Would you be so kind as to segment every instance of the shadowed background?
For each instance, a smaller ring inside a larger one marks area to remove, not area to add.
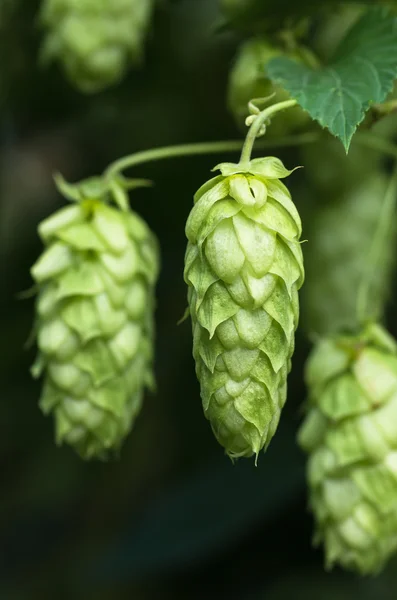
[[[322,553],[311,548],[312,522],[306,510],[304,458],[294,442],[305,394],[301,371],[310,345],[299,331],[287,403],[277,435],[255,468],[253,460],[240,460],[233,466],[215,440],[204,417],[191,352],[190,322],[176,326],[186,306],[186,291],[182,276],[185,245],[184,225],[196,190],[210,175],[210,169],[221,160],[235,160],[237,155],[183,158],[144,165],[131,171],[132,176],[150,178],[156,183],[152,189],[132,192],[131,203],[158,235],[162,252],[162,269],[157,291],[156,394],[147,394],[143,410],[117,461],[84,463],[67,447],[57,448],[53,441],[53,423],[38,410],[40,383],[32,380],[29,371],[35,352],[34,346],[24,349],[33,321],[33,299],[19,300],[16,295],[32,285],[29,268],[42,249],[36,231],[39,222],[64,203],[52,183],[52,172],[59,169],[70,182],[99,173],[114,159],[137,150],[177,143],[236,138],[240,136],[224,107],[227,76],[239,38],[231,33],[216,33],[217,3],[212,0],[182,0],[161,5],[157,10],[148,45],[145,68],[130,73],[119,87],[86,97],[73,90],[56,67],[44,71],[36,65],[40,32],[35,23],[37,2],[20,2],[8,31],[2,31],[0,83],[1,128],[0,169],[0,254],[1,258],[0,365],[0,600],[50,599],[143,600],[190,598],[344,600],[356,595],[364,600],[396,598],[397,581],[392,564],[380,578],[365,580],[334,570],[331,575],[323,572]],[[287,182],[302,214],[308,213],[305,172],[297,171]],[[274,150],[290,168],[301,160],[296,150]]]

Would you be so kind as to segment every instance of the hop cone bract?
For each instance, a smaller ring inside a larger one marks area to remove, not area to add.
[[[185,280],[189,287],[188,296],[193,329],[193,350],[205,416],[210,420],[215,436],[231,457],[252,456],[268,445],[277,427],[281,411],[286,399],[286,381],[294,346],[294,333],[298,320],[298,291],[304,276],[300,243],[301,221],[288,191],[279,179],[290,174],[277,158],[252,159],[247,165],[223,164],[218,166],[223,174],[212,179],[198,190],[186,227],[188,242],[185,260]]]
[[[47,31],[42,50],[42,55],[45,60],[60,60],[70,80],[84,92],[95,92],[120,81],[128,66],[138,64],[142,59],[144,43],[153,7],[153,0],[44,0],[41,16],[41,21]]]
[[[302,60],[302,55],[297,52],[293,54],[284,52],[269,43],[266,39],[254,38],[241,46],[229,75],[227,95],[227,104],[238,125],[244,127],[245,120],[249,113],[248,106],[249,101],[256,98],[268,97],[275,92],[272,102],[277,103],[289,98],[288,93],[280,86],[274,86],[270,79],[266,76],[266,64],[274,58],[284,56]],[[309,122],[310,118],[308,114],[299,107],[295,107],[280,115],[276,115],[272,120],[272,126],[269,130],[270,135],[285,135],[289,131],[303,126]]]
[[[108,450],[117,448],[130,429],[140,408],[144,386],[152,384],[152,339],[153,335],[154,287],[158,270],[158,253],[156,240],[144,221],[129,209],[122,211],[105,203],[106,197],[94,182],[88,182],[80,194],[80,201],[58,211],[40,224],[39,232],[46,248],[30,271],[39,288],[36,310],[36,328],[39,354],[32,373],[37,376],[44,372],[45,378],[40,406],[44,413],[54,413],[57,443],[68,442],[84,458],[105,456]]]
[[[308,414],[299,433],[300,446],[309,454],[308,467],[308,479],[310,491],[310,505],[316,520],[316,542],[324,542],[327,566],[336,563],[363,574],[376,573],[397,548],[397,345],[379,325],[367,326],[362,335],[322,339],[312,352],[306,372],[310,405]]]

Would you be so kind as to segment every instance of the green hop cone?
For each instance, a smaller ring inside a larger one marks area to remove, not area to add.
[[[302,255],[300,244],[301,222],[288,190],[279,179],[290,174],[278,159],[270,157],[252,160],[242,165],[225,163],[218,166],[222,174],[210,180],[198,190],[185,228],[188,240],[184,275],[188,288],[188,298],[193,330],[193,350],[205,416],[210,420],[215,436],[230,457],[249,457],[267,447],[275,432],[286,397],[286,381],[294,346],[294,333],[298,320],[298,290],[304,279]]]
[[[306,283],[302,296],[302,315],[306,329],[321,335],[326,335],[340,331],[357,327],[357,292],[364,277],[369,276],[371,281],[368,299],[368,311],[372,320],[378,320],[383,312],[387,299],[395,261],[395,245],[397,229],[393,219],[382,237],[375,269],[371,270],[370,257],[372,244],[379,221],[379,217],[388,187],[389,177],[379,169],[372,173],[359,184],[339,195],[312,207],[308,228],[308,237],[310,244],[305,258],[306,270]]]
[[[289,94],[281,87],[273,84],[266,74],[266,66],[270,60],[281,56],[296,59],[302,61],[309,56],[309,50],[303,49],[294,53],[287,53],[270,44],[266,39],[256,38],[242,44],[229,75],[227,94],[227,104],[230,111],[233,115],[237,124],[240,128],[244,128],[245,120],[249,113],[248,104],[251,99],[267,97],[275,93],[272,102],[276,103],[289,99]],[[278,136],[286,134],[292,130],[302,128],[310,122],[310,116],[298,106],[280,115],[276,115],[272,121],[272,126],[269,130],[269,134]]]
[[[147,32],[153,7],[153,0],[44,0],[41,15],[41,22],[47,33],[42,49],[42,56],[45,62],[60,60],[69,79],[83,92],[95,92],[119,82],[129,66],[139,64],[142,59],[144,42]]]
[[[105,457],[110,449],[117,449],[131,428],[140,409],[144,387],[152,385],[154,287],[158,271],[158,252],[156,240],[144,221],[126,206],[123,211],[110,205],[111,194],[100,180],[89,180],[77,186],[61,185],[77,202],[58,211],[40,224],[39,233],[45,245],[45,250],[30,271],[39,289],[36,307],[36,328],[39,353],[32,371],[35,377],[44,374],[45,378],[40,404],[42,412],[54,414],[57,444],[68,443],[84,458]],[[112,188],[118,199],[126,193],[118,186]]]
[[[309,406],[308,413],[299,433],[299,444],[309,455],[307,472],[310,504],[316,523],[316,543],[324,542],[327,567],[337,563],[346,568],[365,574],[377,573],[397,547],[397,344],[379,325],[369,325],[360,335],[325,338],[318,343],[308,361],[306,376],[309,392]]]

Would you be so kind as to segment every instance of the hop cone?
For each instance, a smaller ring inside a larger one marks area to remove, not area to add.
[[[222,164],[218,166],[222,174],[212,179],[198,190],[186,227],[188,242],[185,260],[185,280],[189,287],[188,296],[193,329],[193,350],[205,416],[210,420],[215,436],[231,457],[252,456],[268,445],[277,427],[281,411],[286,399],[286,381],[294,346],[294,333],[298,319],[298,291],[304,276],[300,243],[301,225],[299,216],[288,191],[279,179],[290,174],[277,158],[269,158],[251,160],[247,165]]]
[[[289,98],[288,94],[281,86],[274,86],[265,73],[266,64],[275,57],[286,56],[302,61],[302,55],[297,53],[291,54],[284,53],[264,39],[256,38],[243,44],[240,49],[230,73],[227,94],[227,104],[237,123],[240,127],[244,127],[245,119],[249,113],[248,106],[249,101],[256,98],[268,97],[275,92],[274,103],[280,102]],[[299,107],[294,107],[282,115],[276,115],[272,121],[271,134],[284,135],[292,130],[306,125],[310,119],[309,115]]]
[[[360,336],[326,338],[317,345],[309,360],[306,374],[309,391],[310,408],[299,434],[299,443],[309,455],[308,468],[308,480],[310,488],[310,504],[316,520],[316,542],[324,542],[327,566],[338,563],[344,567],[365,574],[378,572],[397,546],[397,345],[380,326],[370,325]]]
[[[59,60],[71,81],[84,92],[95,92],[120,81],[129,65],[136,65],[142,60],[144,41],[148,27],[153,6],[153,0],[44,0],[40,21],[47,30],[47,35],[43,43],[42,54],[44,61]]]
[[[158,254],[156,242],[145,222],[129,209],[122,211],[109,205],[110,194],[101,189],[101,181],[89,180],[78,187],[62,185],[79,202],[58,211],[40,224],[39,233],[46,248],[31,270],[39,289],[36,310],[36,325],[39,354],[33,369],[34,376],[44,374],[45,378],[40,407],[45,414],[54,413],[57,443],[68,442],[83,458],[102,457],[111,449],[117,448],[129,431],[140,408],[144,386],[152,384],[152,323],[154,306],[153,291],[158,269]]]
[[[381,171],[375,171],[359,185],[338,197],[313,207],[308,234],[311,247],[307,249],[306,264],[306,283],[302,298],[303,318],[307,329],[323,335],[354,327],[357,323],[357,294],[362,280],[369,273],[371,280],[370,293],[368,301],[369,313],[373,319],[378,319],[382,314],[389,290],[389,286],[395,261],[395,249],[396,227],[392,222],[381,241],[375,269],[371,269],[371,248],[379,220],[379,216],[388,188],[388,177]],[[395,189],[390,192],[396,193]]]

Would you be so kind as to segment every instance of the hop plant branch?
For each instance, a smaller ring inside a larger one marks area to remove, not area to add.
[[[282,110],[289,108],[291,108],[298,103],[294,99],[274,104],[255,115],[251,115],[247,120],[248,124],[253,120],[243,146],[240,160],[240,164],[243,165],[249,162],[255,141],[261,134],[262,127],[273,115]]]
[[[276,113],[296,105],[296,100],[288,100],[273,105],[249,117],[250,129],[245,140],[225,140],[176,145],[154,148],[131,154],[114,161],[105,171],[104,176],[108,181],[118,176],[121,171],[149,162],[178,157],[241,151],[240,164],[249,161],[255,141],[261,133],[261,127]],[[317,141],[319,136],[318,132],[308,132],[298,135],[284,136],[278,140],[270,140],[262,141],[257,144],[257,150],[261,149],[296,146]]]
[[[116,177],[123,171],[146,163],[182,157],[192,157],[201,155],[243,151],[244,140],[220,140],[158,147],[136,152],[116,160],[106,168],[104,176],[108,181]],[[321,131],[309,131],[301,134],[284,136],[277,139],[258,140],[255,144],[255,151],[305,145],[318,142],[323,134]],[[357,132],[352,141],[397,159],[397,146],[377,135],[369,132]]]
[[[237,152],[242,150],[244,144],[244,140],[223,140],[219,141],[200,142],[196,143],[167,146],[145,150],[128,155],[117,160],[110,164],[105,172],[105,176],[110,179],[117,175],[122,171],[139,165],[160,160],[182,157],[231,152]],[[319,137],[318,132],[307,132],[302,134],[286,136],[276,140],[271,140],[261,141],[256,144],[256,150],[275,148],[289,147],[316,142]]]

